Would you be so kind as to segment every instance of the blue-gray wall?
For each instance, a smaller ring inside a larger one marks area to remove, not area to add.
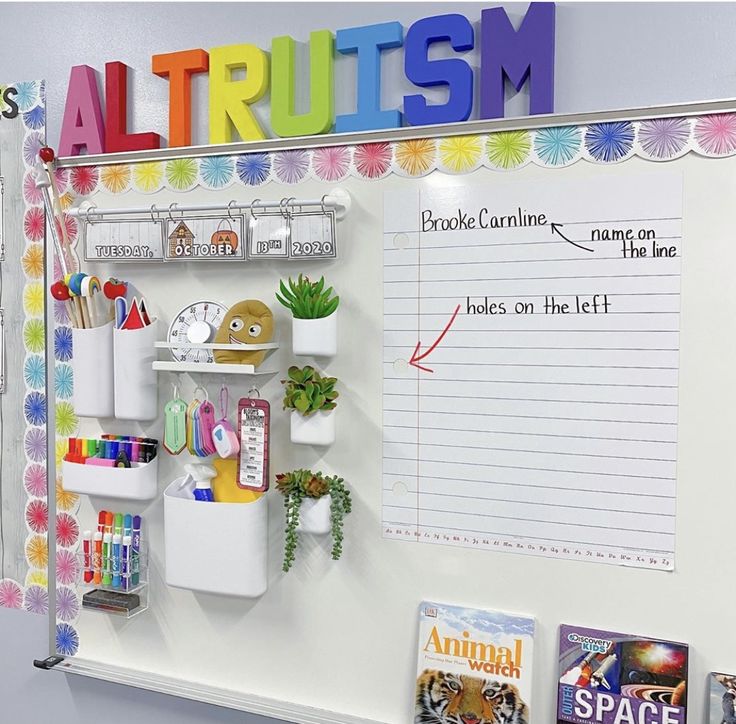
[[[397,19],[407,26],[424,15],[458,11],[477,21],[481,9],[498,3],[371,3],[163,3],[31,3],[0,3],[0,81],[46,78],[49,109],[49,141],[57,143],[70,66],[85,63],[102,70],[105,61],[121,60],[135,70],[131,100],[137,130],[156,130],[166,135],[168,83],[149,74],[151,54],[156,53],[250,41],[268,50],[272,36],[286,34],[305,41],[310,30],[328,27],[332,29]],[[736,3],[565,3],[557,7],[556,111],[563,112],[609,109],[736,97]],[[267,722],[260,718],[90,680],[34,670],[30,661],[46,654],[46,619],[28,614],[0,609],[0,721],[16,724],[73,724],[102,720],[110,724],[186,724],[197,722]],[[384,95],[385,105],[397,105],[408,86],[401,80],[400,52],[387,59]],[[197,142],[206,142],[206,102],[197,108]],[[353,89],[351,61],[340,61],[341,89]],[[349,112],[355,97],[351,94],[337,98],[337,112]],[[526,4],[504,4],[512,18],[521,16]],[[198,79],[194,91],[203,102],[206,96],[206,80]],[[509,105],[509,114],[524,113],[523,98]]]

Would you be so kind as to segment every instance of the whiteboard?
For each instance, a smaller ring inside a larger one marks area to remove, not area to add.
[[[715,160],[690,153],[661,167],[635,156],[620,164],[577,163],[552,169],[532,164],[507,172],[482,166],[457,176],[435,172],[418,179],[391,174],[376,181],[347,175],[337,183],[353,196],[351,212],[338,225],[338,260],[310,262],[310,275],[325,274],[341,295],[337,356],[326,368],[341,381],[337,442],[324,453],[288,444],[288,419],[280,411],[278,377],[260,387],[272,405],[272,471],[308,466],[343,475],[354,494],[354,510],[346,520],[345,552],[340,562],[329,561],[328,541],[305,540],[291,573],[281,574],[283,512],[277,492],[269,493],[269,590],[255,602],[171,589],[164,584],[161,497],[145,508],[151,554],[151,608],[128,623],[84,611],[75,623],[80,649],[66,670],[96,669],[96,675],[156,688],[159,679],[181,683],[168,689],[187,696],[186,686],[206,697],[207,688],[230,690],[234,707],[236,698],[284,701],[282,716],[298,721],[327,721],[304,713],[307,706],[336,713],[331,721],[371,721],[399,724],[412,720],[416,651],[417,607],[422,600],[530,614],[538,618],[534,673],[534,710],[549,713],[537,723],[551,722],[555,705],[557,626],[562,622],[634,632],[685,641],[692,645],[689,707],[694,721],[703,710],[705,677],[709,670],[728,670],[731,662],[723,645],[733,606],[730,567],[736,553],[732,524],[736,500],[736,461],[731,453],[736,349],[732,335],[732,269],[736,259],[730,215],[733,206],[736,159]],[[394,540],[383,536],[384,316],[384,198],[405,193],[455,194],[472,187],[500,195],[511,184],[552,190],[558,184],[628,184],[635,177],[657,182],[662,174],[682,177],[682,258],[679,369],[675,569],[666,571]],[[290,364],[288,317],[272,298],[279,278],[306,270],[306,266],[273,260],[234,265],[172,264],[88,265],[86,272],[127,277],[146,294],[151,309],[165,322],[188,301],[211,297],[229,304],[246,296],[271,301],[282,346],[271,359],[283,370]],[[186,194],[198,202],[322,196],[337,184],[310,177],[295,185],[274,181],[258,189],[198,187]],[[181,200],[183,195],[163,186],[149,193],[133,190],[117,195],[98,190],[91,200],[100,207],[167,204]],[[161,456],[159,491],[180,474],[182,460]],[[161,435],[161,419],[149,426],[106,423],[106,431]],[[81,528],[93,528],[95,513],[89,500],[83,500],[78,516]],[[159,407],[169,398],[172,378],[161,374]],[[231,397],[246,393],[245,383],[230,382]],[[81,434],[97,431],[94,422],[83,421]],[[198,378],[186,382],[182,391],[189,396]],[[208,387],[213,394],[221,381],[213,378]]]

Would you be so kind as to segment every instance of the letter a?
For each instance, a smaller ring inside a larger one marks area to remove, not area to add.
[[[104,125],[99,94],[94,69],[88,65],[72,66],[65,107],[58,152],[60,156],[68,156],[79,155],[84,148],[87,154],[100,154],[105,152],[104,133]]]

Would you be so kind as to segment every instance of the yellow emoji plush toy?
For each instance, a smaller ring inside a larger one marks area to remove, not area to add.
[[[244,300],[235,304],[229,309],[214,338],[214,343],[223,344],[243,345],[247,349],[247,345],[264,344],[272,341],[274,329],[274,322],[271,310],[262,302],[258,300]],[[214,350],[214,358],[217,363],[236,363],[258,366],[264,359],[266,352],[262,350],[244,351],[228,349],[229,350]]]

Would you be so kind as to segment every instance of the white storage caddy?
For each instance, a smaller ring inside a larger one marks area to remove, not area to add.
[[[148,463],[133,463],[130,468],[107,467],[81,464],[64,460],[62,464],[63,486],[65,491],[103,497],[134,500],[151,500],[157,495],[158,456]]]
[[[114,349],[115,417],[119,419],[136,420],[153,420],[158,416],[157,375],[152,366],[156,356],[155,348],[157,327],[156,319],[150,325],[136,330],[115,329],[113,333]]]
[[[198,591],[238,597],[255,598],[266,593],[268,582],[268,513],[267,498],[264,494],[252,503],[221,503],[196,501],[191,496],[191,486],[182,487],[185,477],[173,481],[164,492],[165,552],[165,577],[168,585]]]
[[[114,413],[113,380],[113,322],[101,326],[89,329],[72,328],[73,349],[72,364],[74,380],[73,396],[72,400],[76,415],[86,417],[112,417]]]

